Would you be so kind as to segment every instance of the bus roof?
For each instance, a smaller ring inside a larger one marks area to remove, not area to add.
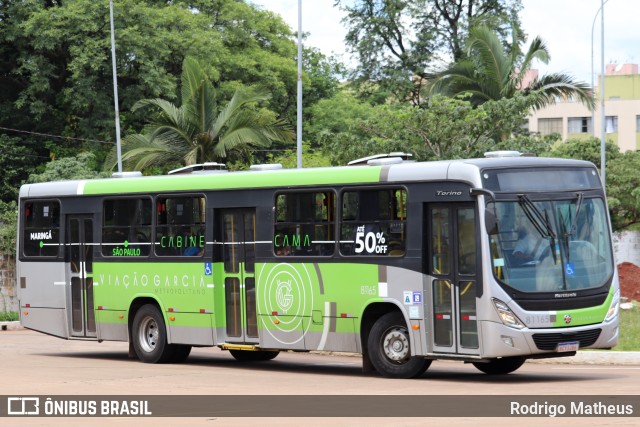
[[[349,184],[372,184],[384,182],[395,182],[445,180],[465,181],[475,186],[481,185],[478,171],[495,168],[542,167],[595,167],[592,163],[578,160],[528,157],[487,158],[425,162],[407,162],[383,166],[348,166],[317,168],[289,169],[202,174],[169,175],[127,178],[113,178],[86,180],[61,181],[23,185],[20,190],[20,198],[112,194],[128,194],[173,191],[197,191],[252,188],[292,188],[296,187]]]

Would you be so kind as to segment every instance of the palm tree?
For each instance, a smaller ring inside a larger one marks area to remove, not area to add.
[[[143,133],[127,136],[123,141],[123,151],[122,159],[129,169],[140,170],[152,166],[174,165],[178,163],[188,165],[225,160],[231,152],[238,152],[257,146],[269,146],[273,141],[292,142],[294,133],[280,120],[276,120],[272,112],[257,109],[256,105],[269,99],[270,95],[266,92],[248,88],[237,89],[230,101],[225,105],[219,105],[216,92],[212,84],[196,60],[187,57],[183,63],[183,69],[181,77],[181,95],[182,105],[177,106],[170,102],[162,99],[146,99],[139,101],[134,105],[133,110],[145,107],[155,107],[159,112],[144,129]]]
[[[470,94],[470,101],[477,106],[489,100],[498,100],[504,98],[512,98],[519,92],[530,97],[534,109],[539,109],[555,103],[556,97],[573,98],[592,108],[594,104],[591,87],[586,83],[574,81],[568,74],[554,73],[537,77],[524,87],[524,79],[534,60],[539,60],[546,64],[549,60],[549,52],[543,40],[539,36],[533,40],[524,55],[520,48],[517,27],[512,30],[512,43],[505,48],[495,32],[484,26],[479,26],[470,30],[467,49],[467,58],[452,64],[445,70],[435,75],[431,87],[431,93],[438,93],[450,96]]]

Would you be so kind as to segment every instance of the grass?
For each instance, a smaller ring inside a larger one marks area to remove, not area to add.
[[[613,349],[619,351],[640,351],[640,308],[637,303],[636,303],[632,309],[624,310],[620,310],[620,321],[619,325],[620,331],[619,344]]]
[[[0,321],[15,321],[19,320],[19,316],[18,312],[14,311],[8,311],[3,312],[0,312]]]

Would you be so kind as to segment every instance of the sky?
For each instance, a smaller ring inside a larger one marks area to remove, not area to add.
[[[541,74],[560,72],[569,74],[576,79],[590,84],[592,64],[592,25],[593,27],[593,64],[596,78],[600,69],[601,47],[601,21],[598,13],[602,0],[522,0],[523,10],[520,15],[524,31],[531,37],[539,36],[546,42],[551,58],[549,64],[536,63],[533,68],[539,69]],[[640,0],[607,0],[604,7],[605,63],[640,63],[640,19]],[[344,46],[344,38],[346,30],[341,22],[343,15],[339,9],[333,6],[335,0],[302,0],[302,24],[303,32],[310,33],[304,44],[318,48],[326,55],[336,54],[342,56],[343,62],[348,63],[353,61]],[[298,30],[298,0],[250,0],[253,4],[280,14],[293,30]]]

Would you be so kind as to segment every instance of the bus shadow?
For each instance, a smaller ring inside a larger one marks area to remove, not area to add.
[[[66,358],[71,359],[88,359],[99,360],[122,361],[136,361],[138,360],[129,358],[126,352],[111,351],[107,352],[98,352],[93,351],[89,352],[64,352],[48,353],[50,352],[31,353],[38,356]]]
[[[358,357],[352,362],[335,361],[327,360],[326,362],[314,360],[304,360],[305,356],[301,354],[299,360],[288,360],[287,358],[279,356],[275,359],[270,361],[254,362],[239,362],[229,355],[222,355],[213,357],[199,356],[190,357],[184,364],[190,366],[215,367],[222,367],[230,369],[245,370],[249,369],[267,372],[300,373],[323,375],[352,376],[363,376],[361,361]]]
[[[347,377],[380,377],[376,372],[363,373],[360,357],[348,358],[333,359],[326,355],[326,361],[316,357],[305,360],[305,353],[296,355],[296,360],[291,359],[292,353],[285,353],[270,361],[256,362],[239,362],[226,352],[214,351],[209,354],[192,354],[185,362],[167,365],[188,369],[194,367],[209,368],[222,368],[243,371],[247,370],[269,372],[298,373]],[[580,382],[596,380],[616,380],[625,377],[612,371],[602,372],[577,372],[573,373],[548,371],[532,373],[526,370],[526,365],[518,371],[507,375],[487,375],[469,366],[445,362],[441,363],[435,362],[423,375],[410,381],[441,381],[467,383],[503,384],[508,385],[565,382]],[[127,352],[117,351],[93,352],[75,352],[37,353],[41,356],[71,359],[86,359],[112,361],[120,363],[143,364],[135,358],[129,358]]]

